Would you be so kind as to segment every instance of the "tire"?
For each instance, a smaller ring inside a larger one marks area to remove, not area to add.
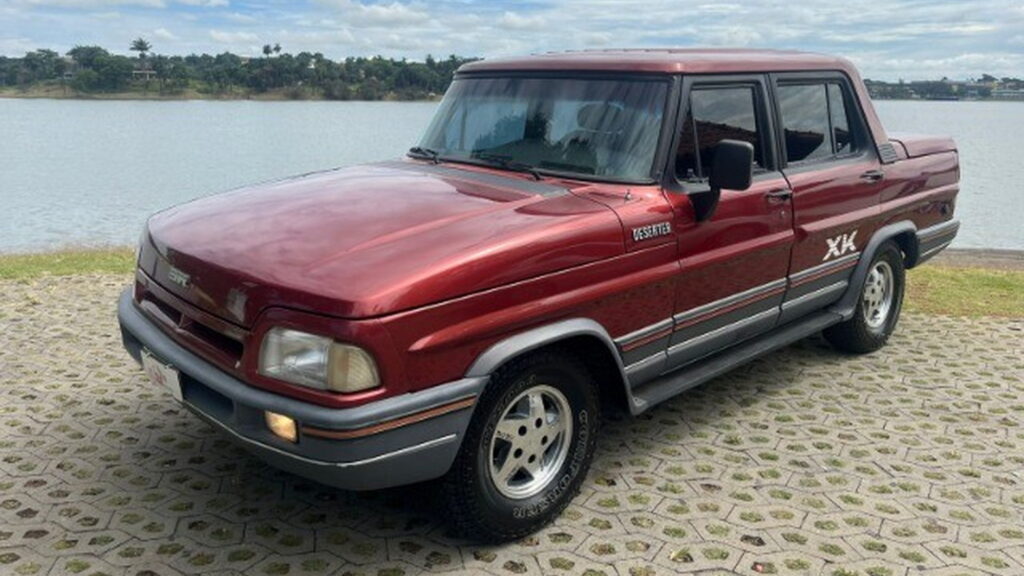
[[[594,378],[580,361],[571,355],[539,352],[514,361],[499,370],[493,377],[479,400],[455,461],[441,484],[450,521],[458,535],[480,542],[499,543],[523,537],[541,528],[560,514],[578,492],[592,461],[599,424],[599,400]]]
[[[860,354],[873,352],[884,346],[897,325],[904,295],[905,279],[905,270],[902,252],[894,242],[890,241],[882,245],[875,254],[862,285],[853,318],[825,329],[824,336],[833,347],[841,351]]]

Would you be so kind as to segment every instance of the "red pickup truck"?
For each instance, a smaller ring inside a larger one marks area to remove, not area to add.
[[[528,534],[558,514],[578,490],[593,456],[602,404],[638,413],[749,360],[821,331],[838,350],[863,353],[881,348],[895,328],[903,299],[904,273],[950,244],[959,228],[953,214],[959,179],[958,154],[950,138],[885,134],[855,68],[845,59],[793,52],[726,50],[624,50],[554,54],[470,63],[460,69],[422,140],[404,159],[309,174],[197,200],[153,215],[142,236],[135,282],[118,304],[125,346],[150,375],[190,409],[274,465],[344,489],[371,489],[437,479],[455,527],[479,540],[503,540]]]

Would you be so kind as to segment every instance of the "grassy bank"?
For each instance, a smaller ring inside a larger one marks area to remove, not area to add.
[[[100,250],[80,249],[66,250],[55,252],[24,254],[0,254],[0,279],[29,279],[45,275],[67,275],[105,273],[129,274],[134,266],[134,250],[126,248],[101,249]]]
[[[1024,272],[1016,270],[997,270],[982,268],[964,268],[925,264],[921,267],[908,272],[906,307],[907,311],[962,316],[995,316],[1024,318]]]
[[[994,316],[1024,318],[1024,271],[980,268],[963,268],[929,264],[909,272],[905,309],[911,312],[965,316]],[[134,263],[133,251],[127,248],[98,250],[71,250],[49,253],[0,255],[0,279],[29,279],[45,275],[66,275],[102,273],[130,274]]]

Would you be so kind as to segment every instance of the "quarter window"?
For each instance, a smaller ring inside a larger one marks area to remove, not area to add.
[[[757,100],[753,86],[736,86],[735,87],[695,88],[691,91],[689,106],[676,156],[676,174],[680,179],[703,178],[709,177],[716,145],[723,139],[746,141],[753,145],[755,168],[764,168],[763,149],[756,104]]]
[[[849,115],[846,108],[842,88],[838,83],[828,83],[829,108],[831,116],[834,148],[836,154],[842,155],[853,151],[853,139],[850,127]]]
[[[818,161],[853,152],[854,142],[841,85],[837,83],[779,85],[778,95],[787,161],[791,163]]]

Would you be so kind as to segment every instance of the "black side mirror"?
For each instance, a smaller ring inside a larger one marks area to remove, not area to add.
[[[721,140],[716,146],[712,170],[710,177],[710,185],[712,189],[746,190],[751,186],[754,149],[752,144],[743,141],[731,140]]]
[[[752,144],[742,141],[723,139],[716,145],[709,182],[711,190],[691,195],[697,221],[705,221],[712,216],[717,206],[722,189],[737,190],[746,190],[751,186],[754,149]]]

